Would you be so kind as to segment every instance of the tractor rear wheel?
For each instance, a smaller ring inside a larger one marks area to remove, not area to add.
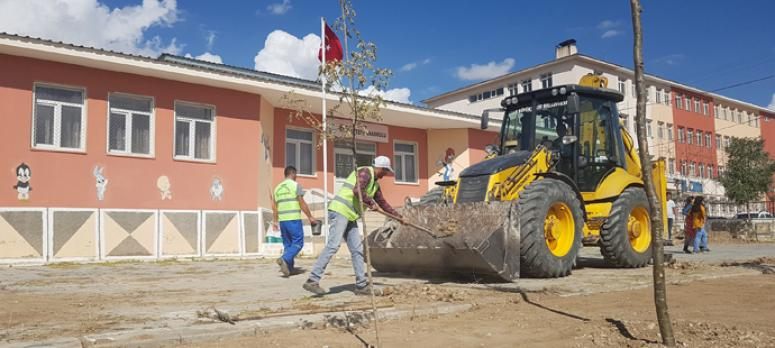
[[[559,180],[545,178],[529,184],[520,194],[519,203],[520,235],[520,267],[522,275],[530,277],[543,278],[563,277],[569,275],[575,264],[578,251],[581,245],[583,224],[582,206],[573,189],[567,184]]]
[[[616,267],[633,268],[646,266],[652,257],[651,249],[652,243],[648,202],[645,192],[642,188],[627,188],[614,202],[610,214],[600,230],[600,250],[606,262]]]

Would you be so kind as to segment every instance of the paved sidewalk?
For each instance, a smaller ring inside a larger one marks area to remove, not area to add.
[[[331,288],[332,293],[323,297],[312,297],[300,287],[307,278],[303,275],[281,278],[273,259],[256,260],[236,260],[93,264],[71,264],[4,268],[0,280],[0,322],[4,328],[0,332],[0,345],[22,341],[38,341],[61,337],[78,337],[100,333],[136,330],[166,330],[189,329],[204,322],[197,318],[197,312],[214,308],[231,313],[250,311],[268,313],[314,308],[363,307],[367,298],[354,296],[350,291],[353,281],[353,273],[348,260],[334,260],[322,284]],[[546,291],[567,295],[624,290],[647,286],[651,283],[651,268],[633,269],[614,269],[604,267],[597,248],[584,248],[579,266],[570,277],[555,279],[524,279],[508,284],[477,284],[441,279],[430,281],[433,286],[448,289],[467,289],[490,288],[511,291]],[[775,244],[722,244],[711,246],[713,252],[699,255],[675,254],[677,260],[692,265],[703,263],[719,264],[725,261],[744,261],[762,257],[775,257]],[[754,268],[699,265],[668,270],[668,281],[673,283],[728,276],[761,273]],[[377,274],[375,282],[385,285],[412,285],[429,284],[428,280]],[[445,301],[429,297],[420,304],[436,305]],[[299,265],[309,268],[314,260],[301,259]],[[671,247],[668,252],[680,252],[680,247]]]

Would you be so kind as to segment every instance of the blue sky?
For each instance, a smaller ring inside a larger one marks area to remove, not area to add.
[[[513,71],[553,59],[555,44],[569,38],[576,38],[581,53],[626,66],[632,66],[632,40],[629,1],[417,1],[403,0],[381,1],[354,0],[361,35],[379,46],[379,65],[394,70],[390,88],[410,88],[412,103],[474,82],[460,77],[480,77],[496,71]],[[686,1],[644,1],[645,57],[647,72],[708,90],[775,75],[775,31],[770,23],[775,12],[775,1],[753,0],[743,2],[690,0]],[[254,68],[256,54],[263,49],[269,34],[278,29],[300,39],[311,32],[319,36],[319,17],[324,16],[332,21],[338,16],[338,2],[333,0],[181,1],[163,0],[167,7],[174,7],[174,18],[138,26],[144,41],[158,36],[161,46],[146,52],[157,52],[174,42],[172,52],[197,56],[205,52],[219,56],[225,64]],[[774,101],[775,77],[763,81],[718,92],[765,107]],[[138,5],[141,0],[78,0],[79,3],[95,3],[111,10]],[[460,68],[469,68],[474,64],[485,66],[460,76]]]

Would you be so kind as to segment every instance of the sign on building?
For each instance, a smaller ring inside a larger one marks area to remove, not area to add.
[[[384,143],[388,143],[388,126],[372,123],[360,122],[357,130],[356,139],[366,141]],[[330,124],[336,137],[346,137],[346,131],[344,130],[350,129],[352,120],[330,118]]]

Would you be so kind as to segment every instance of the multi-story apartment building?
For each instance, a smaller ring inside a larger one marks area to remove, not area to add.
[[[775,126],[773,112],[763,107],[740,101],[653,75],[646,74],[645,79],[647,86],[647,135],[649,139],[649,153],[654,157],[666,159],[668,167],[669,190],[679,194],[703,195],[709,197],[711,202],[723,202],[724,189],[717,181],[719,171],[723,171],[726,160],[725,148],[732,137],[766,137],[768,150],[775,158]],[[601,75],[608,79],[608,88],[616,89],[624,95],[624,100],[617,105],[626,128],[635,135],[634,118],[636,102],[633,70],[629,68],[578,53],[575,40],[568,40],[556,46],[555,59],[541,64],[464,87],[424,100],[429,107],[471,114],[479,114],[486,109],[499,107],[504,96],[522,93],[541,88],[577,83],[581,77],[589,73]],[[717,214],[729,214],[721,203],[712,206]]]

